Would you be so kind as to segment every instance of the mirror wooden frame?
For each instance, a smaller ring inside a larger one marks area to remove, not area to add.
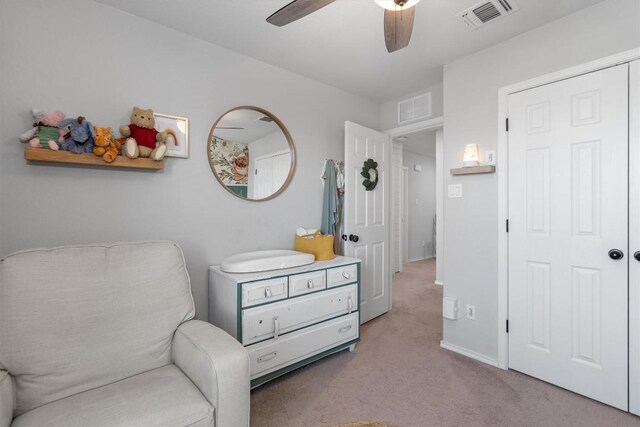
[[[212,126],[207,139],[207,156],[211,170],[219,184],[227,191],[242,200],[254,202],[259,202],[271,200],[281,194],[289,185],[293,177],[296,167],[296,153],[292,138],[287,128],[278,117],[269,111],[256,106],[246,105],[242,105],[228,110],[221,114]],[[253,199],[248,197],[244,197],[238,194],[229,188],[223,183],[216,170],[212,160],[212,139],[215,130],[219,122],[228,114],[237,110],[248,110],[256,111],[269,117],[276,123],[286,138],[291,154],[291,163],[287,177],[282,186],[274,193],[267,197],[259,199]]]

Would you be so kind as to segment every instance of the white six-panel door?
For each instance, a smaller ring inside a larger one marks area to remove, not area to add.
[[[509,100],[509,367],[625,410],[628,406],[628,261],[628,65],[625,64],[510,95]],[[623,259],[614,260],[607,254],[613,248],[625,253]]]
[[[629,392],[630,412],[640,416],[640,261],[633,256],[640,250],[640,61],[635,61],[630,64],[629,115],[630,119],[629,128],[629,163],[630,167],[629,208],[629,224],[630,228],[629,237],[629,309],[630,317],[629,322],[630,326],[629,335],[629,384],[630,388]]]
[[[361,324],[389,311],[391,302],[390,297],[391,270],[390,265],[390,231],[391,227],[390,214],[389,181],[391,163],[390,158],[390,139],[388,135],[351,122],[345,122],[345,185],[344,208],[344,231],[347,236],[357,236],[357,242],[349,240],[345,243],[345,255],[358,258],[362,261],[361,268],[361,293],[360,298]],[[373,191],[366,191],[362,183],[364,178],[360,175],[364,162],[371,158],[378,163],[379,182]]]

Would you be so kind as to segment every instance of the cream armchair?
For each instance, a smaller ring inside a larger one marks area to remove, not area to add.
[[[182,252],[175,244],[167,242],[106,244],[29,250],[9,255],[0,262],[0,427],[47,426],[199,426],[242,427],[249,425],[249,359],[243,346],[223,331],[206,322],[194,320],[194,305]]]

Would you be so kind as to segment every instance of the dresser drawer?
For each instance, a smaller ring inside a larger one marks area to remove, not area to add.
[[[356,282],[358,279],[357,275],[358,273],[356,264],[332,268],[327,270],[327,274],[328,288]]]
[[[336,289],[319,292],[293,299],[244,310],[242,314],[242,344],[247,345],[274,337],[338,316],[356,311],[358,307],[357,284]]]
[[[294,275],[289,276],[289,297],[291,297],[317,291],[319,290],[326,289],[326,271],[324,270],[307,273]]]
[[[287,298],[288,278],[286,277],[282,277],[278,278],[242,284],[242,307],[249,307],[265,303],[281,300]]]
[[[273,372],[327,350],[355,339],[359,337],[359,320],[358,313],[352,313],[351,315],[345,316],[300,330],[281,337],[246,347],[250,357],[251,371],[251,379]]]

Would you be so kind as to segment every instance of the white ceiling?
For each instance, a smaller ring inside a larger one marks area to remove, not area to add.
[[[442,81],[442,66],[455,59],[492,45],[594,4],[603,0],[512,0],[520,4],[521,10],[471,32],[454,16],[459,12],[480,2],[480,0],[423,0],[417,5],[412,39],[408,47],[390,54],[386,51],[383,33],[383,9],[370,0],[340,0],[280,29],[264,21],[272,13],[287,4],[291,0],[95,0],[100,2],[255,58],[381,103],[428,87]]]
[[[256,141],[280,130],[278,126],[275,122],[267,122],[259,120],[264,114],[257,111],[245,109],[235,110],[225,114],[221,120],[217,123],[217,127],[214,132],[216,137],[231,141],[247,144]],[[220,129],[225,127],[242,128],[240,129]]]

